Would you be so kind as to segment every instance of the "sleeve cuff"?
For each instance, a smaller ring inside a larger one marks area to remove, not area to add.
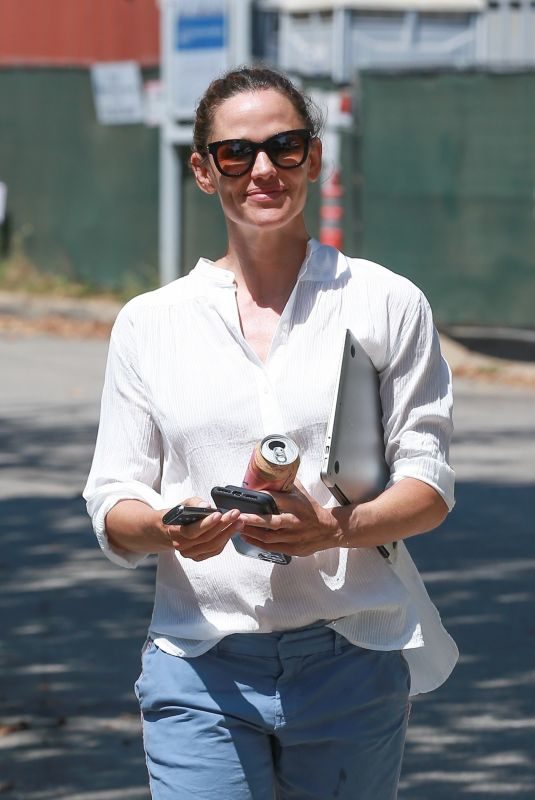
[[[105,522],[107,513],[119,502],[123,500],[140,500],[155,509],[163,508],[161,496],[148,486],[128,487],[118,485],[115,491],[110,486],[106,489],[103,497],[103,488],[87,499],[87,508],[92,520],[93,528],[98,542],[103,552],[109,560],[120,566],[133,569],[148,558],[150,554],[129,552],[112,546],[107,535]]]
[[[411,477],[419,480],[429,485],[436,490],[448,507],[448,511],[452,510],[455,504],[454,490],[455,478],[455,472],[447,463],[423,456],[412,458],[403,458],[396,461],[387,487],[404,478]]]

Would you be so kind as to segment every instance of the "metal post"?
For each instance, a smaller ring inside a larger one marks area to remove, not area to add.
[[[472,24],[472,28],[474,37],[475,49],[475,62],[477,66],[483,65],[487,65],[489,60],[488,55],[488,16],[489,12],[487,8],[484,12],[473,15]]]
[[[534,7],[532,3],[527,0],[523,0],[518,12],[521,17],[521,23],[520,27],[523,33],[522,37],[523,43],[522,52],[523,50],[523,56],[522,60],[524,65],[533,63],[534,25],[535,20],[534,13]]]
[[[332,10],[331,33],[331,78],[335,84],[341,84],[348,81],[349,77],[349,72],[347,68],[348,56],[350,49],[348,46],[348,40],[351,29],[351,20],[350,13],[347,9],[341,8]]]
[[[417,33],[419,25],[419,12],[412,10],[405,12],[404,25],[404,33],[403,38],[404,42],[404,51],[403,55],[404,59],[416,48],[417,38]]]
[[[512,8],[509,0],[501,0],[500,5],[501,20],[500,31],[499,54],[499,63],[503,65],[507,63],[510,58],[510,42],[512,30]]]
[[[278,48],[279,54],[279,67],[284,70],[291,71],[292,65],[292,60],[290,50],[290,46],[292,35],[292,22],[290,13],[284,11],[280,11],[279,16]]]
[[[182,274],[182,217],[183,187],[182,148],[191,144],[193,108],[187,119],[178,118],[172,95],[174,65],[173,61],[174,45],[174,22],[179,0],[159,0],[161,20],[161,74],[164,115],[160,128],[159,191],[159,278],[161,286],[174,280]],[[251,58],[251,26],[252,0],[227,0],[229,28],[228,62],[232,65],[249,63]]]
[[[162,125],[160,130],[159,197],[159,273],[160,285],[164,285],[176,279],[181,273],[181,228],[182,192],[182,169],[180,148],[170,140],[166,126]]]
[[[159,169],[159,279],[160,285],[165,285],[179,276],[179,218],[177,205],[180,201],[180,188],[177,182],[180,171],[178,163],[179,155],[168,133],[169,124],[171,117],[170,53],[172,52],[172,7],[168,0],[163,0],[160,4],[161,71],[164,117],[160,126]]]
[[[252,38],[251,32],[252,24],[252,17],[251,0],[230,0],[230,54],[231,66],[239,66],[247,64],[251,62]]]

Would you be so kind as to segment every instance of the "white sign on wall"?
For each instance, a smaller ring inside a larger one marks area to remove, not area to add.
[[[191,120],[198,101],[213,78],[222,73],[229,67],[229,10],[227,0],[188,0],[188,2],[174,3],[173,8],[172,31],[172,49],[170,62],[171,76],[171,100],[173,116],[178,119]]]
[[[162,124],[164,117],[164,104],[163,89],[161,81],[156,79],[145,81],[144,88],[144,120],[146,125],[150,127],[156,127]]]
[[[138,63],[131,61],[122,62],[104,62],[91,65],[91,80],[97,117],[99,123],[106,125],[141,123],[144,119],[144,107],[141,75]]]

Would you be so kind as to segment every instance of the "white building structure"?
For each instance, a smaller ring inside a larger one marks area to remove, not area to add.
[[[446,67],[471,68],[519,68],[533,66],[535,62],[535,3],[531,0],[256,0],[255,10],[258,17],[254,50],[288,72],[309,77],[330,77],[336,84],[350,81],[358,69],[371,68]]]
[[[335,85],[351,84],[359,69],[453,68],[508,69],[532,68],[535,64],[535,0],[156,0],[161,10],[161,42],[162,118],[160,124],[160,274],[162,284],[172,280],[181,272],[182,231],[181,213],[183,180],[181,150],[190,144],[192,119],[195,100],[212,77],[224,68],[260,59],[298,77],[330,79]],[[330,156],[330,179],[335,180],[339,146],[337,131],[342,123],[330,113],[331,130],[327,129],[325,143]]]

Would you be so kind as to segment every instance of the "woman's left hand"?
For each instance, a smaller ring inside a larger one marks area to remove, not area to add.
[[[240,535],[248,542],[258,547],[296,556],[307,556],[319,551],[331,548],[352,546],[344,535],[339,522],[333,514],[333,509],[323,508],[297,480],[291,492],[269,492],[274,498],[280,513],[276,515],[259,515],[242,513],[240,519],[246,525]]]

